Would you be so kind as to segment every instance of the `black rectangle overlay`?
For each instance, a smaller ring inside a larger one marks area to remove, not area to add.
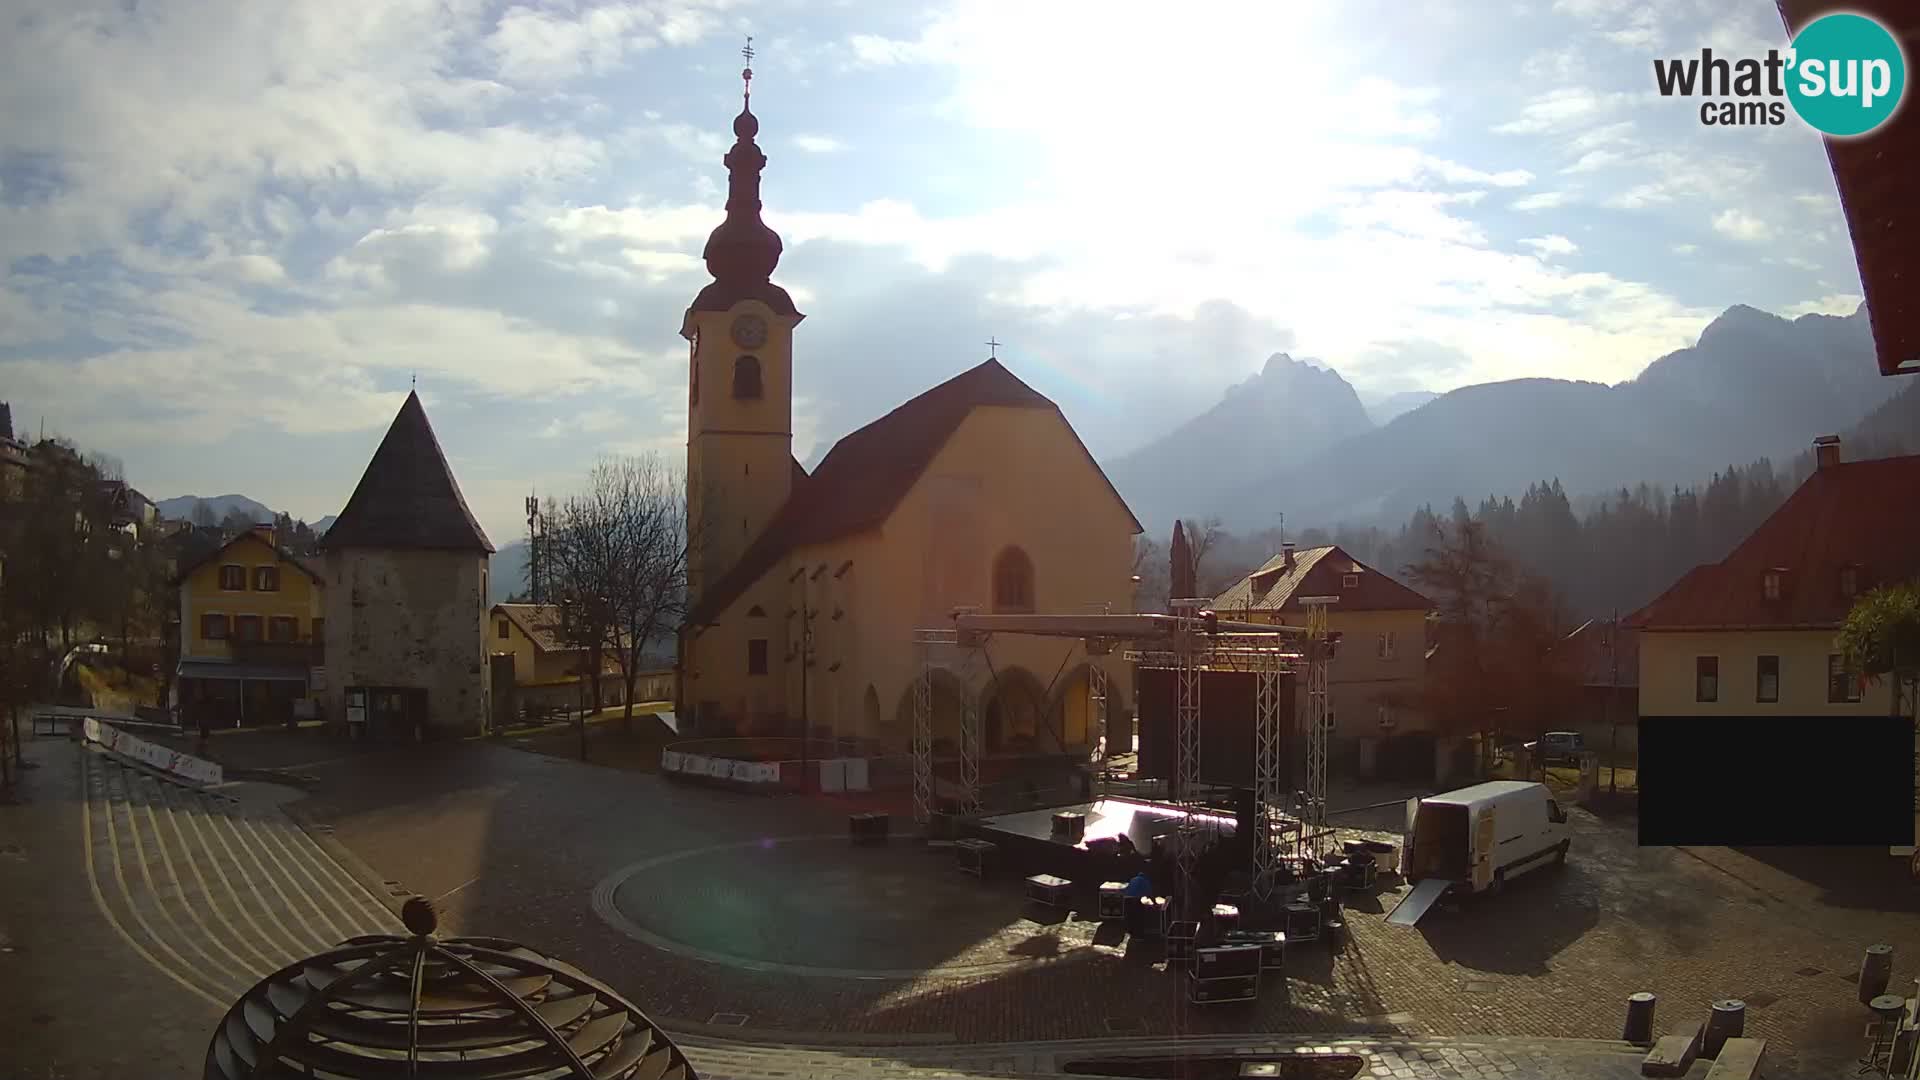
[[[1911,719],[1885,716],[1807,716],[1641,717],[1639,724],[1639,843],[1645,846],[1838,846],[1847,845],[1900,846],[1915,844],[1915,732]]]

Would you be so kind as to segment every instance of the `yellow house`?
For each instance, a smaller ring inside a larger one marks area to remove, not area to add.
[[[1434,606],[1430,599],[1332,545],[1296,549],[1287,543],[1280,553],[1213,599],[1213,608],[1224,618],[1279,625],[1306,625],[1313,608],[1325,608],[1328,632],[1340,634],[1340,648],[1328,674],[1328,711],[1334,739],[1356,754],[1359,773],[1370,776],[1381,766],[1400,772],[1398,764],[1383,760],[1405,752],[1418,760],[1407,763],[1406,771],[1421,772],[1432,762],[1432,749],[1406,737],[1430,731],[1428,719],[1405,704],[1420,690],[1425,670],[1426,621]]]
[[[1055,404],[991,359],[920,395],[838,442],[810,475],[792,457],[793,338],[802,316],[787,293],[769,280],[781,252],[780,238],[760,220],[758,121],[745,109],[735,121],[726,219],[710,236],[704,255],[713,279],[687,310],[681,332],[690,342],[688,481],[691,610],[679,634],[679,710],[700,730],[797,731],[859,737],[896,751],[909,743],[921,655],[912,638],[916,628],[948,625],[955,606],[1007,612],[1130,611],[1133,538],[1140,527]],[[1098,663],[1122,685],[1122,657],[1087,658],[1079,642],[1010,637],[994,639],[975,667],[935,679],[935,742],[955,740],[963,696],[982,709],[982,749],[989,754],[1083,748],[1099,735],[1089,723],[1088,663]],[[1121,715],[1117,691],[1109,691],[1109,715]]]
[[[1775,512],[1721,562],[1697,567],[1627,621],[1639,634],[1639,713],[1642,718],[1708,716],[1809,718],[1888,715],[1893,707],[1891,682],[1865,683],[1844,671],[1835,637],[1856,598],[1877,585],[1920,579],[1920,545],[1914,541],[1920,492],[1920,455],[1843,464],[1837,436],[1815,440],[1816,470]]]
[[[277,545],[272,525],[261,525],[240,534],[176,576],[180,653],[173,693],[184,723],[229,726],[281,723],[308,710],[298,702],[312,698],[315,674],[322,669],[324,632],[323,582],[315,571]]]
[[[578,706],[582,690],[582,673],[589,661],[586,648],[568,642],[561,632],[561,607],[555,604],[499,603],[488,611],[487,645],[493,664],[508,666],[517,701],[499,705],[503,708],[518,709],[530,704],[537,706]],[[642,671],[635,681],[635,702],[670,700],[673,689],[671,671]],[[619,660],[609,652],[602,657],[601,707],[623,704],[624,684]],[[496,694],[503,688],[496,682]]]

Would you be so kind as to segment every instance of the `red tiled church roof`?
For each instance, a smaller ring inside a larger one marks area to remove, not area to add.
[[[963,421],[976,408],[986,406],[1044,409],[1059,413],[1058,405],[1021,381],[996,360],[991,359],[928,390],[837,442],[810,477],[796,464],[795,486],[785,505],[729,572],[704,591],[686,619],[689,626],[710,622],[792,550],[861,533],[881,526]],[[1115,499],[1125,508],[1124,501],[1075,434],[1074,441]],[[1142,531],[1134,518],[1134,533]]]
[[[1920,212],[1920,113],[1909,99],[1882,126],[1861,139],[1826,140],[1827,151],[1854,248],[1882,374],[1920,372]],[[1854,0],[1843,9],[1874,18],[1905,44],[1909,58],[1920,52],[1920,5],[1911,0]],[[1778,8],[1791,31],[1835,9],[1830,0],[1780,0]],[[1910,70],[1905,94],[1911,99],[1917,93]]]
[[[1292,571],[1285,569],[1286,553],[1279,554],[1212,600],[1215,611],[1307,612],[1301,598],[1331,596],[1341,598],[1330,610],[1394,611],[1399,610],[1429,611],[1436,607],[1430,599],[1391,577],[1359,562],[1336,545],[1325,545],[1294,551]],[[1343,577],[1349,574],[1360,575],[1356,588],[1344,588]]]
[[[1611,619],[1591,619],[1570,633],[1563,640],[1562,648],[1570,654],[1572,666],[1583,685],[1594,687],[1614,686],[1633,687],[1638,685],[1639,632],[1622,621],[1617,630],[1609,626]]]
[[[1690,629],[1824,628],[1838,626],[1853,603],[1841,588],[1842,570],[1853,567],[1859,593],[1881,584],[1920,578],[1920,455],[1822,465],[1764,522],[1720,563],[1699,566],[1626,621],[1629,626],[1652,631]],[[1766,599],[1764,578],[1780,571],[1779,600]]]

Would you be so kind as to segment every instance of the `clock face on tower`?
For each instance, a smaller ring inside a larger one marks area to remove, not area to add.
[[[734,319],[731,325],[731,335],[735,344],[741,348],[750,350],[759,349],[767,340],[768,328],[764,319],[752,314],[745,314]]]

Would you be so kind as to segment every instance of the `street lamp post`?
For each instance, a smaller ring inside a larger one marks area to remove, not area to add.
[[[1610,727],[1610,736],[1608,762],[1610,798],[1617,795],[1617,720],[1614,714],[1618,683],[1617,631],[1618,625],[1618,613],[1617,608],[1608,627],[1607,646],[1610,662],[1610,676],[1609,691],[1605,706],[1605,715]]]
[[[797,652],[800,669],[801,783],[803,793],[810,793],[813,789],[808,670],[812,662],[813,642],[812,621],[815,615],[808,603],[806,567],[802,565],[789,579],[790,583],[798,582],[800,586],[800,600],[799,613],[801,620],[800,642]]]

